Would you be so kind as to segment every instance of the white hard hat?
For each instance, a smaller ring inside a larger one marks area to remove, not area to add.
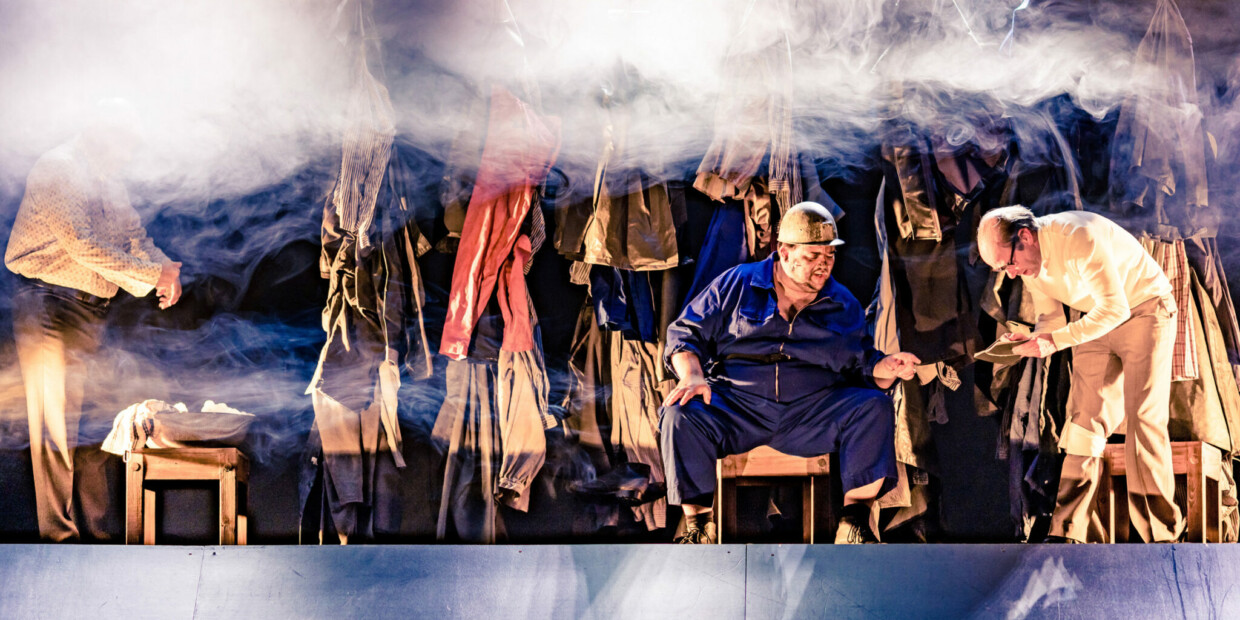
[[[839,238],[834,218],[828,209],[819,203],[807,201],[793,206],[783,216],[780,222],[777,240],[782,243],[804,245],[824,245],[837,246],[845,243]]]

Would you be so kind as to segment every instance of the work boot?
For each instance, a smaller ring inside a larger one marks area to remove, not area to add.
[[[674,542],[681,544],[713,544],[717,543],[716,527],[713,521],[707,521],[700,523],[693,519],[690,519],[686,521],[684,533],[680,536],[676,538]]]
[[[879,544],[880,542],[870,527],[870,508],[863,504],[852,504],[843,508],[836,534],[834,544]]]

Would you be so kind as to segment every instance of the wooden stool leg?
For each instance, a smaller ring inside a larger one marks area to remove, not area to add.
[[[722,460],[716,460],[716,489],[714,497],[713,510],[713,515],[712,519],[716,526],[717,543],[723,544],[723,512],[726,505],[723,498],[724,490],[724,479],[722,475]]]
[[[1221,535],[1222,530],[1221,513],[1222,494],[1220,485],[1217,480],[1206,478],[1206,518],[1207,526],[1205,537],[1205,542],[1222,542]]]
[[[813,501],[814,542],[833,542],[836,527],[834,507],[832,503],[832,481],[830,475],[816,475],[812,477]]]
[[[1117,528],[1117,499],[1116,490],[1113,483],[1113,472],[1109,461],[1104,457],[1101,464],[1097,493],[1094,501],[1099,514],[1099,518],[1106,533],[1107,538],[1106,542],[1116,542]]]
[[[810,544],[814,542],[814,522],[813,487],[812,477],[807,476],[802,482],[802,513],[801,518],[803,534],[802,538],[804,544]]]
[[[220,545],[235,545],[237,540],[236,526],[237,522],[237,506],[236,499],[237,489],[236,472],[234,468],[227,466],[221,467],[219,479],[220,511]]]
[[[1206,503],[1205,510],[1206,521],[1205,542],[1222,542],[1222,489],[1220,481],[1224,476],[1223,472],[1224,462],[1221,451],[1208,444],[1201,444],[1202,453],[1201,460],[1206,492],[1204,499]],[[1225,465],[1230,467],[1230,458]]]
[[[718,543],[724,543],[724,532],[731,536],[735,536],[738,530],[737,503],[737,481],[733,478],[726,478],[717,491],[723,512],[720,514],[721,520],[721,527],[717,531]]]
[[[141,454],[131,454],[126,465],[126,527],[125,540],[126,544],[138,544],[143,532],[143,495],[144,463]]]
[[[1207,515],[1203,509],[1203,499],[1206,495],[1205,480],[1203,475],[1200,451],[1200,443],[1195,450],[1191,451],[1188,457],[1188,465],[1186,473],[1187,491],[1187,512],[1186,517],[1187,523],[1185,540],[1189,542],[1205,542],[1206,520]]]
[[[157,512],[156,497],[156,493],[153,489],[143,488],[143,545],[155,545],[155,540],[156,518]]]

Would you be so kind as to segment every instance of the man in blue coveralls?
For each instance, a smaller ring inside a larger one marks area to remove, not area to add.
[[[849,291],[830,277],[839,240],[833,216],[823,205],[805,201],[788,210],[780,225],[777,254],[763,261],[740,265],[723,273],[690,302],[668,331],[664,358],[680,380],[664,401],[661,413],[661,443],[670,503],[682,505],[686,527],[677,542],[712,544],[716,539],[711,513],[717,459],[765,445],[794,456],[815,456],[838,450],[845,502],[835,543],[878,542],[870,523],[871,506],[896,482],[893,403],[884,390],[898,378],[911,379],[919,360],[909,352],[883,356],[872,347],[861,305]]]

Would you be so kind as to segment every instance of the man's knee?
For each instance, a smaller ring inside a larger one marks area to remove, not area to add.
[[[659,440],[665,461],[682,463],[686,461],[706,460],[712,464],[720,455],[724,441],[723,436],[729,419],[726,411],[722,411],[699,401],[691,401],[683,406],[677,405],[663,407],[661,412]]]
[[[672,434],[698,431],[707,426],[706,421],[713,416],[712,408],[700,400],[696,399],[682,405],[678,404],[660,407],[660,431],[665,434]]]
[[[680,426],[684,424],[685,411],[683,407],[679,405],[660,406],[660,427],[661,435],[666,438],[672,436]]]
[[[860,398],[863,406],[874,410],[879,413],[887,413],[894,414],[894,405],[890,396],[885,392],[875,389],[863,389]]]
[[[895,413],[893,401],[886,393],[873,389],[861,389],[855,397],[855,418],[867,426],[879,429],[889,427],[894,428],[894,419]]]
[[[679,405],[663,406],[660,411],[660,442],[665,460],[672,458],[678,458],[680,452],[686,449],[686,444],[693,444],[698,443],[693,439],[701,434],[697,424],[693,422],[692,418],[695,414],[692,403],[683,406]]]

